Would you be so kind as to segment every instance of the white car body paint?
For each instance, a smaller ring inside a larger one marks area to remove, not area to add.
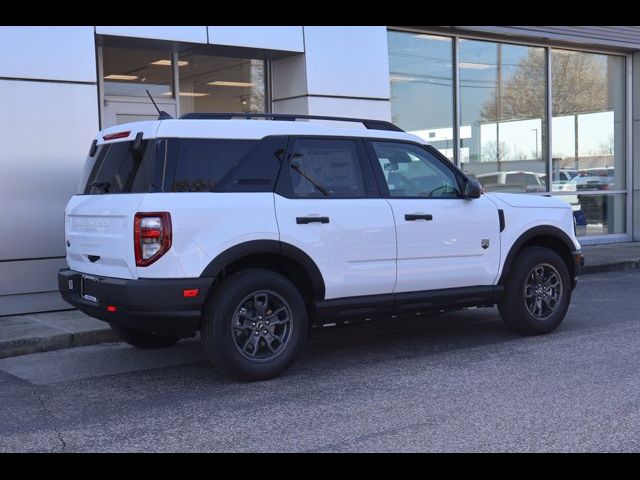
[[[529,229],[539,226],[552,226],[562,230],[579,250],[580,245],[574,234],[572,208],[564,201],[537,195],[488,193],[477,199],[388,199],[378,198],[346,199],[289,199],[273,193],[172,193],[77,195],[71,198],[65,210],[65,226],[68,264],[71,269],[84,273],[125,279],[146,278],[198,278],[210,262],[227,249],[244,242],[255,240],[280,240],[301,249],[316,263],[325,283],[325,299],[496,284],[501,275],[506,257],[516,240]],[[112,141],[132,141],[138,132],[143,132],[143,138],[218,138],[259,139],[269,135],[353,136],[404,140],[427,144],[417,136],[402,132],[330,127],[323,123],[255,120],[165,120],[118,125],[98,133],[97,144],[105,143],[104,135],[130,131],[129,136]],[[170,212],[173,240],[168,252],[148,267],[136,267],[133,240],[133,220],[136,212]],[[329,223],[296,224],[296,216],[328,216]],[[405,213],[431,213],[434,220],[405,222]],[[498,208],[505,211],[506,229],[499,233]],[[489,248],[482,249],[483,240],[489,240]],[[92,262],[89,256],[100,256]],[[91,169],[90,159],[85,169]]]
[[[396,245],[394,219],[391,209],[386,200],[381,198],[329,199],[316,198],[304,199],[289,199],[275,194],[275,204],[280,232],[280,240],[296,247],[308,254],[316,263],[324,279],[326,299],[345,297],[392,293],[396,280]],[[317,217],[329,217],[329,223],[296,224],[296,217]]]
[[[501,235],[501,258],[498,273],[493,283],[497,283],[502,273],[507,255],[518,238],[532,228],[542,226],[549,226],[557,228],[570,238],[574,245],[574,250],[580,250],[581,246],[574,233],[573,220],[573,212],[570,205],[559,199],[540,196],[503,193],[489,193],[482,195],[493,201],[498,209],[504,210],[505,220],[505,228]]]

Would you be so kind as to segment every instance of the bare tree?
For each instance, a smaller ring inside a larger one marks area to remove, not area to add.
[[[552,63],[553,116],[606,110],[608,106],[607,97],[607,77],[606,68],[593,55],[576,52],[553,51]],[[542,118],[545,111],[545,54],[539,49],[530,49],[528,55],[521,60],[514,74],[503,82],[501,90],[502,94],[500,99],[493,97],[484,104],[481,110],[481,117],[485,120],[492,121],[516,118]]]
[[[499,143],[495,140],[491,140],[486,142],[482,144],[481,157],[482,161],[496,161],[499,159],[503,160],[508,158],[510,151],[509,146],[504,142]]]
[[[614,138],[613,134],[609,134],[604,142],[600,142],[595,152],[596,154],[605,155],[614,155]]]

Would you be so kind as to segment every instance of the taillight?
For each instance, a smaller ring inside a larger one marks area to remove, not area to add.
[[[153,263],[163,255],[170,249],[172,240],[171,219],[169,212],[155,212],[151,213],[136,213],[134,221],[134,243],[136,266],[144,267]]]

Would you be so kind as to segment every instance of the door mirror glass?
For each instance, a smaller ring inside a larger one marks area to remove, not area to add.
[[[482,193],[482,187],[480,183],[476,180],[472,179],[468,179],[465,185],[464,192],[464,196],[467,198],[479,198]]]

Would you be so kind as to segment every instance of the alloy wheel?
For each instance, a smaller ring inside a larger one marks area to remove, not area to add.
[[[243,298],[236,307],[232,319],[232,333],[234,344],[242,356],[252,361],[263,362],[272,360],[284,352],[291,338],[292,328],[292,315],[290,306],[282,297],[273,291],[262,290],[253,292]]]

